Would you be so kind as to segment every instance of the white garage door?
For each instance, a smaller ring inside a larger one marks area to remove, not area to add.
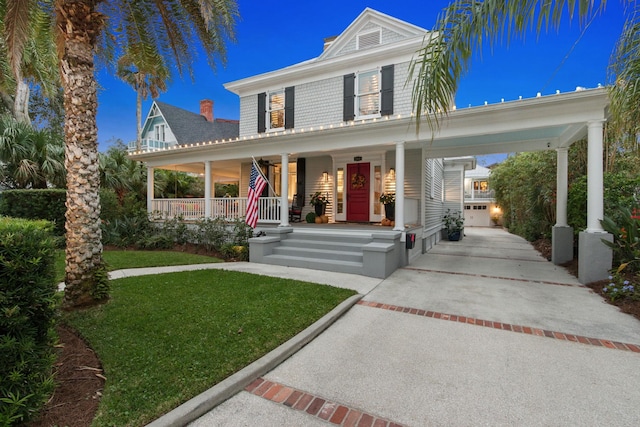
[[[489,206],[485,204],[479,205],[474,204],[465,205],[464,218],[465,216],[465,226],[491,226],[490,213]]]

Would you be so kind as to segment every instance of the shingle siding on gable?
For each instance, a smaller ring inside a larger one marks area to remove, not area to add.
[[[383,27],[381,35],[381,45],[398,42],[405,39],[405,36],[391,30]],[[357,34],[355,37],[348,41],[342,49],[335,53],[332,57],[336,57],[348,54],[356,51],[357,45]],[[370,23],[362,28],[359,34],[365,33],[373,31],[380,30],[380,26],[374,23]]]
[[[341,75],[295,86],[295,128],[299,129],[322,125],[337,124],[343,121],[343,76]],[[405,85],[408,74],[409,62],[394,65],[394,74],[393,115],[406,115],[411,113],[412,109],[411,97],[412,85]],[[240,98],[240,136],[257,135],[257,109],[258,95],[254,94]],[[376,68],[372,66],[365,69]],[[390,64],[378,64],[381,66]]]

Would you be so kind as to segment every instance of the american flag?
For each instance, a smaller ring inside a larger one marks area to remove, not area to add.
[[[255,228],[258,220],[258,200],[267,182],[262,174],[258,169],[257,165],[253,161],[250,177],[248,192],[247,208],[245,221],[251,228]]]

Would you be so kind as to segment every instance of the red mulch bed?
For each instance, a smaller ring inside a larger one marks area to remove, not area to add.
[[[71,329],[62,325],[57,327],[60,342],[58,359],[55,365],[55,377],[56,387],[53,395],[47,403],[43,412],[38,420],[29,424],[30,427],[41,427],[56,426],[79,427],[90,426],[98,407],[105,380],[99,359],[90,347]]]

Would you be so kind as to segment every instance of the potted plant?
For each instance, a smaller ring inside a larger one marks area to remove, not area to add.
[[[320,192],[316,192],[310,195],[310,205],[314,207],[316,216],[321,216],[325,214],[326,205],[329,204],[328,196]]]
[[[389,220],[395,220],[395,193],[382,193],[378,201],[383,204],[385,209],[385,217]]]
[[[453,212],[449,208],[443,218],[444,227],[449,241],[460,241],[464,227],[464,219],[460,211]]]

